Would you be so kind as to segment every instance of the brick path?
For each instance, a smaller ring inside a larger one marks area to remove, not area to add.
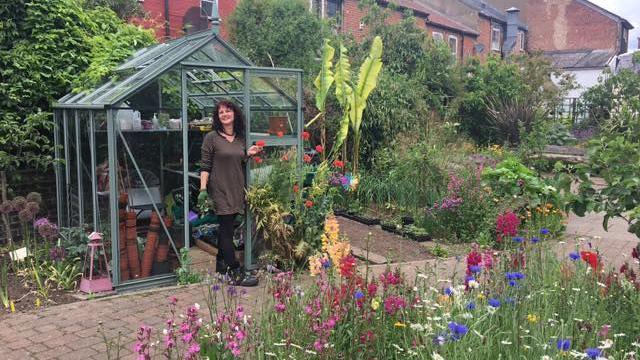
[[[108,338],[115,338],[120,330],[122,336],[120,357],[128,359],[133,358],[132,346],[135,341],[135,332],[142,323],[161,330],[167,311],[167,298],[171,295],[178,295],[180,309],[195,302],[205,305],[201,284],[192,286],[157,289],[141,293],[129,294],[51,307],[37,312],[13,314],[3,317],[0,326],[0,359],[106,359],[106,346],[98,331],[99,320],[104,324],[104,330]],[[581,218],[571,215],[567,231],[567,240],[558,244],[556,249],[561,257],[576,249],[576,238],[580,247],[587,248],[587,242],[591,242],[592,246],[599,249],[608,263],[616,267],[629,258],[631,249],[638,241],[635,237],[627,232],[624,223],[616,220],[612,221],[609,233],[601,228],[601,216],[595,215]],[[421,261],[399,264],[409,280],[420,270],[435,274],[434,279],[450,278],[454,272],[461,276],[465,264],[455,259]],[[248,288],[248,291],[242,302],[248,309],[255,308],[259,299],[263,298],[264,287]],[[194,263],[196,267],[204,268],[208,266],[209,258],[196,251],[194,255]],[[385,269],[386,265],[376,265],[369,268],[375,275]]]

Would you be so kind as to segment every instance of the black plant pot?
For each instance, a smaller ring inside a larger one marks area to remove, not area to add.
[[[412,233],[408,233],[408,236],[413,240],[418,242],[422,242],[431,241],[432,239],[432,237],[430,235],[426,234],[420,234],[420,235]]]
[[[369,226],[379,224],[379,219],[374,218],[370,218],[354,214],[355,215],[351,215],[351,219],[353,220]]]
[[[405,224],[405,226],[413,224],[415,222],[413,218],[414,217],[408,216],[404,216],[401,219],[404,226]]]

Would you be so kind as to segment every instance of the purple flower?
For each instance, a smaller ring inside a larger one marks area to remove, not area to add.
[[[501,303],[498,299],[492,298],[488,300],[489,307],[490,306],[496,308],[500,307]]]
[[[354,297],[356,300],[361,299],[364,297],[364,294],[359,290],[355,292]]]
[[[481,266],[477,265],[471,265],[469,268],[469,270],[473,273],[479,273],[481,270]]]
[[[572,252],[569,254],[569,258],[573,261],[575,261],[579,259],[580,257],[579,253],[577,252]]]
[[[601,349],[595,348],[587,348],[585,352],[587,356],[591,359],[597,359],[601,354]]]
[[[274,307],[276,312],[281,313],[283,313],[286,309],[286,305],[283,303],[277,303]]]
[[[453,293],[453,289],[450,287],[448,287],[444,289],[444,294],[448,296],[451,296]]]
[[[475,310],[476,306],[474,302],[471,302],[467,304],[466,307],[467,310]]]
[[[567,351],[569,350],[571,346],[571,342],[570,339],[558,339],[556,343],[556,346],[558,350],[563,351]]]
[[[443,346],[446,341],[445,337],[441,335],[437,336],[433,339],[433,344],[439,346]]]
[[[550,233],[549,229],[545,228],[543,228],[540,230],[540,234],[544,235],[548,235]]]
[[[513,237],[512,240],[517,243],[522,243],[524,239],[523,237]]]
[[[458,340],[468,332],[468,328],[465,325],[453,322],[448,323],[448,327],[451,333],[452,338],[454,341]]]
[[[58,262],[63,261],[66,255],[65,249],[63,247],[55,246],[50,249],[50,259],[53,261]]]
[[[541,240],[537,237],[532,237],[531,240],[532,243],[535,244],[539,242]]]
[[[514,280],[510,280],[508,283],[510,287],[514,287],[518,285],[516,281]]]

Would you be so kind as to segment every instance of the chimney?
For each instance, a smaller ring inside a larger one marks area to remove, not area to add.
[[[518,31],[519,17],[520,9],[513,7],[506,10],[507,16],[507,28],[505,42],[503,48],[503,56],[506,57],[510,55],[513,51],[516,46],[518,37]]]

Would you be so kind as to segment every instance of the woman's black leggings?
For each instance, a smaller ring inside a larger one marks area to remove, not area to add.
[[[216,269],[217,272],[225,272],[229,270],[238,268],[240,265],[235,257],[235,251],[233,241],[234,225],[234,221],[236,217],[236,214],[232,214],[228,215],[218,215],[219,222],[218,241],[218,258],[223,258],[226,269]]]

